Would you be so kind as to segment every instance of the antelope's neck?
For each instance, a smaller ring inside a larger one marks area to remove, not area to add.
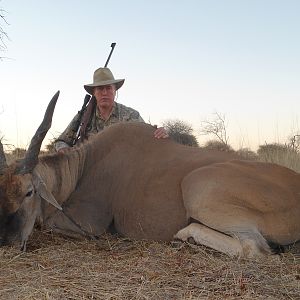
[[[63,154],[59,153],[59,154],[49,156],[41,157],[39,163],[36,168],[46,185],[48,189],[53,195],[57,201],[61,204],[68,199],[70,195],[76,188],[78,181],[81,177],[84,167],[86,154],[82,147],[78,149],[73,149]]]

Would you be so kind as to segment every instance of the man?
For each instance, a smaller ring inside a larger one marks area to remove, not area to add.
[[[106,127],[112,124],[125,121],[131,121],[144,122],[138,111],[119,103],[115,102],[116,92],[124,83],[125,79],[115,79],[109,68],[99,68],[94,72],[93,83],[91,84],[84,85],[85,90],[94,97],[96,101],[96,105],[91,114],[87,123],[86,131],[86,135],[97,133]],[[76,132],[74,131],[75,125],[80,117],[78,113],[68,126],[55,142],[54,144],[56,151],[64,151],[71,147],[76,137]],[[167,138],[168,134],[164,128],[160,127],[154,131],[154,138]]]

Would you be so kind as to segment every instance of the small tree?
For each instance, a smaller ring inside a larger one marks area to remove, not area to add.
[[[294,151],[298,153],[299,153],[300,149],[300,135],[298,134],[294,135],[289,139],[289,141],[288,146]]]
[[[279,164],[292,169],[296,171],[296,172],[300,172],[300,157],[298,153],[288,145],[286,144],[281,144],[277,143],[267,144],[267,143],[264,145],[260,145],[258,151],[257,149],[258,158],[260,161]]]
[[[11,151],[11,155],[16,159],[22,158],[25,157],[26,151],[26,149],[22,148],[18,148],[19,147],[15,148],[15,149]]]
[[[14,146],[10,144],[2,144],[5,145],[8,150],[9,151],[5,151],[5,154],[8,165],[9,164],[14,161],[18,159],[24,158],[25,154],[26,154],[26,150],[22,148],[17,148]],[[14,150],[11,150],[12,149]]]
[[[219,140],[208,140],[203,147],[205,149],[210,150],[214,150],[226,152],[234,152],[233,148],[230,145],[226,144]]]
[[[167,130],[170,137],[170,138],[179,143],[185,145],[199,147],[196,137],[192,134],[193,130],[192,126],[185,122],[181,120],[176,119],[174,120],[168,120],[164,122],[163,123],[163,127]]]
[[[274,156],[274,154],[280,154],[284,155],[291,150],[289,148],[286,144],[275,143],[271,143],[269,144],[265,143],[264,145],[259,145],[259,147],[257,151],[257,154],[262,157],[265,156],[265,157],[270,156]]]
[[[56,151],[54,146],[55,140],[56,139],[52,139],[46,146],[45,144],[45,151],[42,152],[44,153],[55,153]]]
[[[8,21],[7,23],[5,16],[5,12],[1,7],[0,9],[0,50],[1,52],[5,51],[7,47],[5,41],[10,39],[9,38],[8,35],[4,29],[3,24],[6,25],[8,25]],[[0,56],[0,60],[1,60],[5,57]]]
[[[258,159],[258,155],[255,152],[248,148],[241,148],[235,152],[243,159],[250,160],[256,160]]]
[[[229,137],[227,133],[227,123],[225,115],[223,115],[217,112],[215,112],[212,120],[205,120],[201,122],[200,136],[201,135],[212,135],[218,141],[224,145],[227,146],[229,145]]]

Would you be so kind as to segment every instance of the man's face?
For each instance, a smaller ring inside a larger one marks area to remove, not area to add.
[[[97,106],[100,108],[111,108],[113,105],[115,97],[116,91],[116,89],[114,85],[106,85],[104,86],[99,86],[94,88],[94,95],[97,101]]]

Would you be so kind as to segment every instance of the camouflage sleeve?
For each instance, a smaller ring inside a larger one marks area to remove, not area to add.
[[[60,142],[63,142],[70,146],[72,146],[76,135],[76,131],[74,130],[77,122],[79,121],[79,113],[77,113],[67,127],[59,136],[54,143],[55,148],[61,148],[59,147],[62,143]]]
[[[116,103],[118,114],[119,121],[131,121],[144,122],[143,118],[141,117],[139,112],[136,110],[132,108],[119,103]]]
[[[130,113],[130,118],[129,118],[130,120],[140,122],[145,123],[142,117],[141,117],[139,112],[135,110],[132,110],[131,115]]]

